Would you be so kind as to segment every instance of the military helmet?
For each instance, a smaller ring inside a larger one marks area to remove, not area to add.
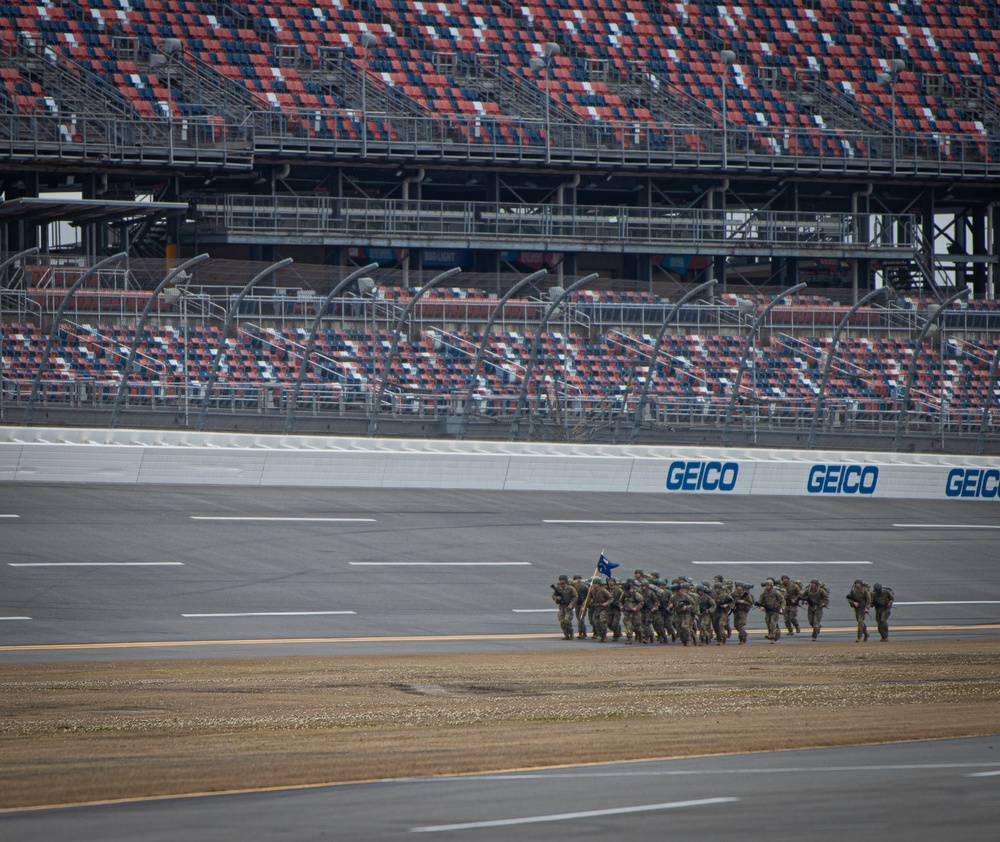
[[[656,579],[660,578],[660,573],[657,571],[651,571],[650,573],[650,577]]]
[[[883,586],[879,583],[875,583],[874,586],[874,590],[879,592],[883,590]]]
[[[558,581],[564,581],[562,580],[568,581],[569,577],[565,574],[560,574],[558,577]]]
[[[599,585],[599,584],[603,584],[603,580],[599,577],[594,577],[593,581],[592,579],[592,584]]]
[[[713,587],[716,588],[722,589],[724,587],[722,582],[716,582]]]
[[[636,584],[636,579],[633,577],[628,577],[626,580],[626,584]]]
[[[853,584],[857,585],[859,584],[863,584],[863,580],[859,578],[855,579]]]
[[[819,579],[814,578],[810,580],[810,584],[812,584],[819,585],[820,583]]]

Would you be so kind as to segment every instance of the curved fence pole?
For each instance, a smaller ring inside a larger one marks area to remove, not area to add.
[[[713,279],[705,282],[686,293],[679,301],[675,303],[662,322],[653,342],[652,358],[644,380],[636,410],[630,441],[634,445],[636,442],[643,412],[648,399],[649,390],[655,371],[658,359],[661,340],[669,324],[679,312],[681,307],[690,300],[718,283],[718,281]]]
[[[846,328],[851,318],[861,307],[881,294],[888,294],[892,291],[890,287],[882,287],[871,291],[850,308],[839,323],[834,333],[826,359],[820,385],[818,392],[807,445],[807,449],[815,449],[818,425],[824,403],[826,390],[832,369],[834,355],[842,334]]]
[[[42,378],[48,368],[49,357],[57,335],[63,315],[74,293],[93,275],[109,264],[124,259],[128,259],[127,253],[120,252],[98,262],[88,269],[71,285],[53,317],[53,324],[45,347],[40,365],[33,382],[32,389],[22,422],[26,426],[30,426],[34,405],[40,390]]]
[[[532,282],[546,275],[549,271],[543,268],[523,278],[512,287],[500,300],[490,315],[482,333],[482,340],[478,348],[475,360],[463,406],[463,410],[458,433],[457,440],[464,440],[468,416],[470,412],[473,394],[480,369],[484,360],[487,342],[492,328],[507,302],[519,291]]]
[[[971,294],[973,288],[967,287],[959,290],[943,301],[934,314],[926,319],[917,339],[907,372],[907,376],[904,386],[892,444],[892,451],[897,452],[902,442],[903,429],[910,404],[910,394],[923,341],[930,329],[947,311],[948,306],[960,297]]]
[[[994,392],[996,388],[1000,371],[1000,347],[999,345],[993,359],[991,365],[989,384],[985,397],[979,433],[977,439],[976,455],[983,455],[985,447],[985,437],[989,422],[989,418],[991,405],[994,401]]]
[[[366,273],[378,268],[379,263],[373,262],[352,272],[339,282],[327,295],[318,309],[308,337],[306,346],[288,405],[284,431],[286,435],[291,434],[294,428],[294,416],[295,408],[304,378],[310,365],[318,331],[327,308],[331,301],[344,291],[353,281]]]
[[[754,346],[757,330],[770,310],[784,299],[806,287],[807,283],[800,283],[782,292],[766,305],[754,322],[747,341],[744,346],[735,381],[726,412],[722,436],[722,446],[729,446],[729,433],[733,411],[739,394],[750,348]]]
[[[8,267],[19,260],[37,253],[40,251],[39,247],[33,247],[17,253],[0,263],[0,281],[2,281],[2,276]]]
[[[573,292],[584,284],[592,281],[600,276],[596,272],[578,280],[562,291],[549,305],[540,321],[525,369],[521,387],[510,430],[509,441],[515,441],[519,432],[520,419],[526,399],[530,380],[538,354],[541,338],[551,316],[562,302]]]
[[[404,326],[417,301],[428,291],[437,284],[458,274],[462,271],[460,267],[455,267],[434,277],[420,288],[404,310],[397,323],[388,357],[379,384],[368,428],[368,435],[373,438],[377,433],[381,402],[391,374],[391,367],[396,355],[399,339]]]
[[[293,262],[293,258],[287,258],[268,267],[247,283],[230,306],[221,332],[219,346],[213,361],[213,365],[208,379],[204,388],[204,394],[196,425],[196,431],[202,431],[206,422],[209,400],[217,378],[218,372],[226,347],[226,339],[230,324],[235,317],[243,300],[257,284],[277,271]]]
[[[117,389],[110,426],[112,429],[116,427],[120,411],[121,403],[127,388],[129,378],[137,351],[139,341],[153,307],[159,295],[167,285],[188,268],[204,261],[210,257],[206,252],[186,261],[167,274],[152,292],[149,299],[144,306],[135,329],[135,335],[131,344],[121,380]],[[190,280],[189,278],[178,286],[185,287]]]

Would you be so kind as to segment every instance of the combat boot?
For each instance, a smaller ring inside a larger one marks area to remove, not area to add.
[[[583,640],[587,638],[587,633],[584,631],[580,631],[577,636],[577,639]]]
[[[869,639],[869,634],[867,630],[865,630],[863,634],[863,639],[866,643]]]

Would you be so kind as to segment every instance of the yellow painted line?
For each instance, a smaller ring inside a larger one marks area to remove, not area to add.
[[[39,651],[193,647],[220,646],[330,644],[418,642],[463,642],[507,640],[536,640],[561,639],[560,634],[544,633],[528,634],[490,634],[354,637],[282,638],[154,641],[130,641],[103,643],[68,643],[12,645],[0,646],[0,651]],[[891,626],[891,633],[921,631],[961,631],[1000,630],[1000,624]],[[824,628],[820,638],[834,634],[856,634],[856,626]],[[748,634],[761,635],[767,633],[765,629],[748,630]],[[805,628],[795,637],[804,637],[810,632]],[[870,626],[870,634],[874,636],[878,633]],[[789,637],[783,630],[782,637]]]

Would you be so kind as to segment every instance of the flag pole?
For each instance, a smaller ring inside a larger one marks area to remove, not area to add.
[[[581,617],[586,611],[587,605],[589,601],[590,594],[594,581],[599,573],[600,558],[603,558],[604,554],[603,548],[599,557],[599,561],[591,578],[590,585],[583,605],[581,608]]]

